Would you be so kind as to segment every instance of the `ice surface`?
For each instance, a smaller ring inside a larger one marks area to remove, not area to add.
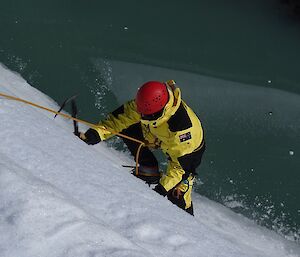
[[[132,176],[127,170],[121,167],[122,164],[132,164],[132,160],[102,143],[95,146],[88,146],[72,134],[72,122],[59,117],[54,120],[52,114],[11,100],[0,98],[0,257],[7,257],[74,257],[95,256],[125,257],[168,256],[173,257],[222,256],[226,257],[257,256],[300,256],[300,246],[288,241],[273,232],[258,226],[247,219],[218,204],[198,195],[194,196],[195,217],[190,216],[153,191],[141,181]],[[0,65],[0,92],[14,95],[50,108],[59,109],[54,101],[29,85],[18,75]]]

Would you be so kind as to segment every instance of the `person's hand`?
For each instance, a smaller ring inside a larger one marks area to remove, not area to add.
[[[179,199],[183,197],[184,193],[186,193],[187,192],[189,188],[189,184],[188,180],[183,180],[180,184],[175,187],[172,192],[172,196],[177,199]]]

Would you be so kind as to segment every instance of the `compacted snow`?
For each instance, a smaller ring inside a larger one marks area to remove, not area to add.
[[[127,169],[122,168],[122,164],[132,164],[132,160],[128,155],[115,151],[103,143],[90,147],[73,135],[72,121],[59,117],[54,120],[52,114],[25,104],[0,97],[0,257],[94,257],[98,256],[121,257],[155,257],[166,256],[173,257],[222,256],[226,257],[257,256],[265,257],[300,256],[300,246],[283,238],[222,206],[198,195],[194,195],[195,218],[189,215],[153,191],[149,187],[129,173]],[[18,75],[0,65],[0,92],[35,102],[49,108],[58,109],[57,104],[48,97],[29,85]]]

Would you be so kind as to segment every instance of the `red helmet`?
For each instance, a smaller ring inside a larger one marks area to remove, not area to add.
[[[167,88],[165,84],[157,81],[149,81],[141,86],[137,93],[135,101],[136,101],[137,107],[138,112],[145,115],[153,114],[163,109],[167,103],[169,99],[169,94]]]

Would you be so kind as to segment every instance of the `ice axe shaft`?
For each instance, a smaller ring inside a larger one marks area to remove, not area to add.
[[[77,118],[77,115],[78,111],[77,106],[74,98],[73,100],[72,98],[71,102],[72,112],[72,116],[73,118]],[[75,135],[79,135],[79,133],[78,124],[76,120],[73,120],[74,132]]]

